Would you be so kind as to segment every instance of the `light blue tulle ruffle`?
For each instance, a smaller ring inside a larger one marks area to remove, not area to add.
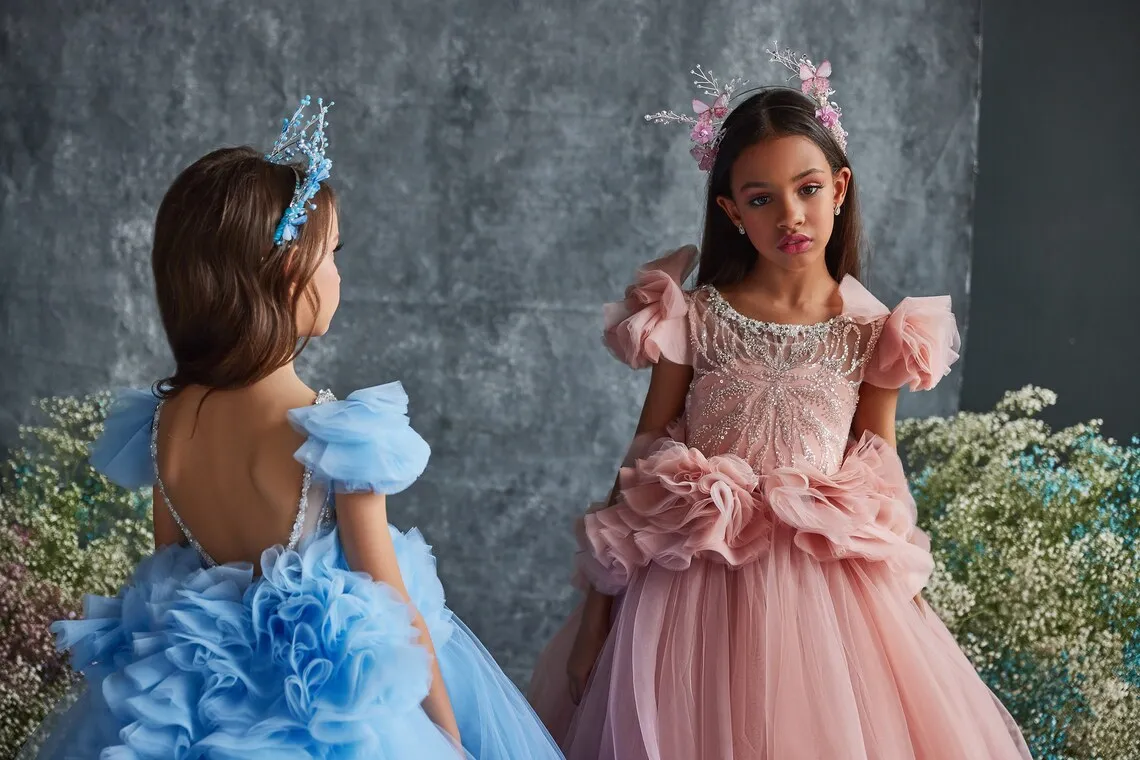
[[[430,447],[410,426],[407,414],[408,398],[400,382],[357,390],[343,400],[290,410],[288,416],[292,426],[308,438],[295,454],[295,458],[311,470],[317,479],[332,482],[336,492],[370,492],[393,494],[406,489],[423,473],[430,456]]]
[[[436,573],[436,564],[430,548],[416,529],[404,534],[392,527],[392,534],[403,578],[413,601],[427,622],[458,724],[464,747],[472,756],[481,760],[560,760],[563,755],[523,695],[501,669],[473,632],[445,606],[444,591]]]
[[[335,529],[290,551],[276,547],[262,554],[259,577],[248,563],[204,568],[193,548],[167,546],[142,562],[116,598],[87,596],[84,619],[53,624],[60,648],[71,650],[72,664],[85,675],[86,688],[72,706],[58,711],[34,740],[43,760],[116,760],[217,758],[239,760],[309,758],[434,759],[462,756],[484,760],[558,760],[562,755],[524,698],[465,625],[447,608],[431,550],[417,531],[390,530],[408,595],[428,625],[467,752],[461,756],[421,708],[430,684],[430,664],[407,607],[389,587],[348,570]],[[290,423],[308,437],[295,457],[339,492],[397,493],[415,481],[426,467],[431,449],[408,424],[406,395],[399,382],[357,391],[345,399],[290,411]],[[121,392],[91,453],[92,464],[119,485],[135,489],[153,482],[149,432],[158,400],[149,390]]]
[[[91,448],[90,457],[91,464],[115,483],[129,489],[137,489],[154,482],[154,476],[149,447],[152,420],[159,400],[150,390],[126,389],[117,394],[105,422],[103,433]]]
[[[117,598],[87,597],[84,619],[53,624],[60,646],[71,650],[74,666],[84,671],[90,690],[58,723],[40,758],[99,757],[103,760],[147,758],[393,758],[454,759],[458,753],[421,708],[430,683],[429,655],[417,644],[409,610],[388,587],[347,570],[335,530],[292,551],[275,548],[263,553],[260,579],[249,565],[235,564],[203,569],[192,548],[166,547],[142,563]],[[489,760],[561,758],[561,754],[525,700],[470,631],[446,608],[432,553],[416,530],[405,534],[390,529],[408,592],[429,625],[468,757]]]
[[[408,608],[385,586],[345,569],[335,530],[298,551],[268,550],[261,559],[262,578],[255,580],[252,566],[235,564],[203,569],[193,549],[168,546],[143,562],[117,598],[87,597],[84,620],[55,623],[59,646],[72,650],[73,664],[85,672],[92,691],[101,694],[107,709],[91,712],[95,720],[114,719],[121,744],[104,749],[104,758],[188,758],[395,757],[455,758],[455,751],[419,706],[430,685],[429,656],[417,643]]]

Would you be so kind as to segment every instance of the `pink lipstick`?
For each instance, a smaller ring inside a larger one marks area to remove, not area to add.
[[[780,241],[777,246],[780,251],[786,254],[799,254],[805,252],[810,249],[813,241],[811,237],[798,233],[784,236]]]

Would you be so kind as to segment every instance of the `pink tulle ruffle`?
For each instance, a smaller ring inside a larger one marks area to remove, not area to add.
[[[690,363],[690,351],[686,326],[687,304],[681,285],[694,263],[697,255],[696,247],[686,246],[640,268],[634,283],[628,288],[624,301],[604,305],[604,343],[617,359],[635,369],[644,368],[664,358],[675,363]]]
[[[932,389],[950,371],[950,367],[959,358],[960,338],[948,295],[935,297],[906,298],[890,314],[884,323],[875,355],[867,366],[865,381],[880,387],[895,388],[905,385],[915,391]]]
[[[928,538],[916,525],[916,507],[909,491],[901,463],[895,450],[877,436],[867,434],[849,448],[839,470],[831,475],[805,469],[781,468],[773,471],[762,481],[764,496],[776,519],[795,529],[794,546],[820,560],[862,559],[887,563],[910,595],[918,594],[925,585],[933,568]]]
[[[634,571],[652,562],[670,570],[685,570],[696,558],[738,566],[757,560],[768,548],[773,528],[777,521],[795,530],[795,547],[821,561],[857,559],[886,563],[903,578],[902,586],[917,595],[933,570],[928,541],[916,524],[916,512],[897,453],[878,436],[867,435],[850,446],[839,470],[829,476],[810,467],[780,468],[760,478],[744,460],[732,454],[709,457],[673,439],[659,439],[647,457],[620,471],[621,498],[612,506],[587,513],[579,523],[579,571],[600,591],[613,594],[623,589]]]

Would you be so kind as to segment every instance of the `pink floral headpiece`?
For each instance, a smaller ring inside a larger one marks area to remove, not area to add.
[[[697,77],[694,83],[712,103],[694,98],[692,105],[695,116],[668,111],[662,111],[644,116],[646,121],[659,124],[676,123],[690,125],[690,137],[693,144],[690,153],[697,162],[701,171],[710,171],[714,164],[719,143],[723,135],[723,123],[728,116],[730,101],[748,81],[735,77],[722,85],[713,74],[698,66],[689,73]],[[805,56],[786,49],[782,51],[766,49],[771,61],[779,63],[799,75],[801,91],[817,103],[815,116],[831,133],[845,152],[847,132],[843,130],[840,120],[842,113],[838,105],[829,99],[834,93],[830,86],[831,64],[826,59],[817,67]]]
[[[817,102],[815,114],[817,118],[831,133],[842,149],[846,152],[848,134],[842,127],[840,120],[842,112],[838,104],[829,99],[835,92],[830,86],[832,67],[829,61],[825,60],[817,67],[805,56],[785,48],[782,52],[766,49],[771,61],[779,63],[794,72],[800,78],[801,92]]]
[[[735,77],[722,85],[711,72],[706,73],[699,65],[689,72],[698,78],[693,83],[711,100],[711,104],[699,99],[694,99],[691,104],[696,117],[669,111],[662,111],[644,116],[646,121],[659,124],[676,123],[691,126],[690,137],[694,145],[689,152],[697,162],[701,171],[710,171],[714,164],[718,144],[723,134],[722,125],[729,112],[729,103],[736,90],[745,84],[746,80]]]

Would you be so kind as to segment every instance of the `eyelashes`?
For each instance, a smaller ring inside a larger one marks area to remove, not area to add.
[[[823,189],[822,184],[808,184],[799,189],[800,194],[810,197],[817,195],[819,191]],[[770,201],[770,196],[766,195],[761,195],[749,200],[748,205],[755,207],[761,207],[767,205]]]

